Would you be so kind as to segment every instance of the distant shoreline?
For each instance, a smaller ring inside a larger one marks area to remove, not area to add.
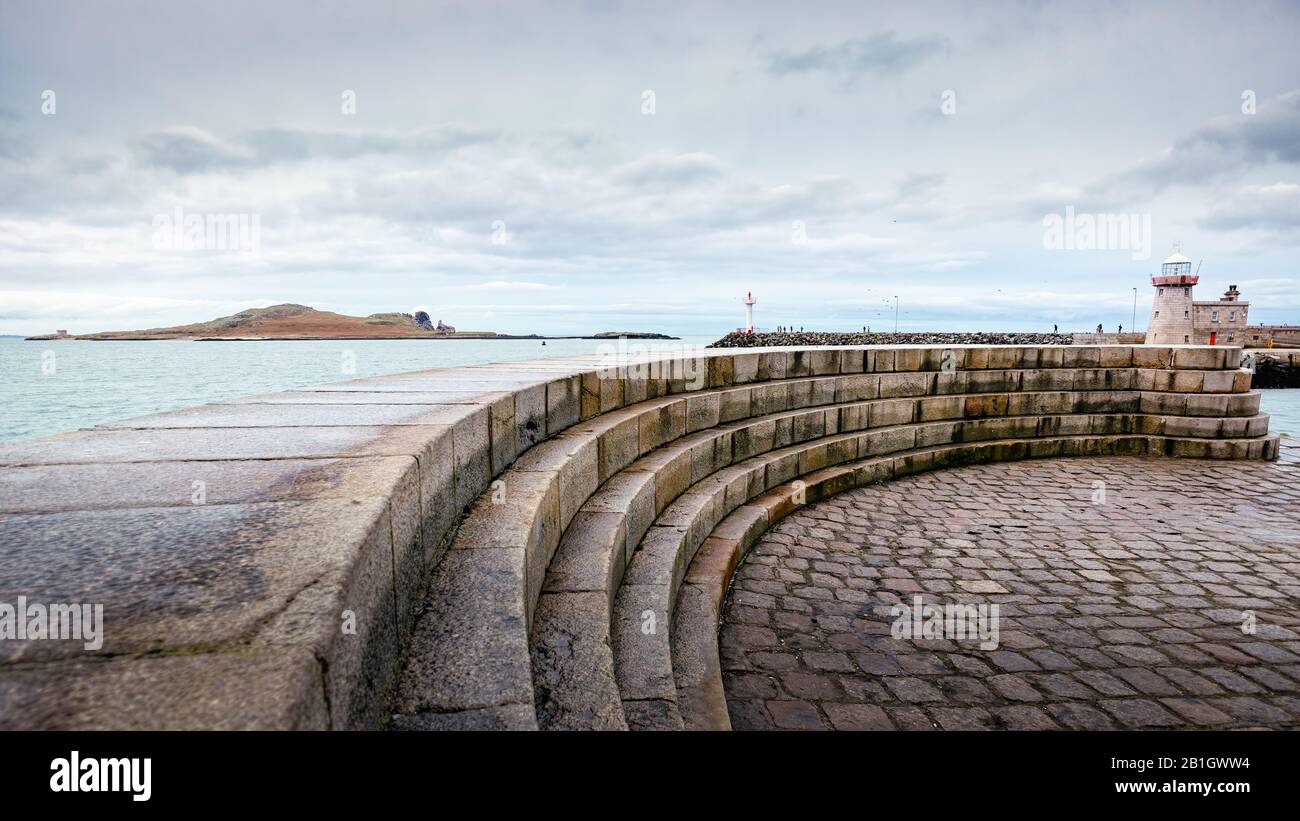
[[[459,331],[439,321],[435,327],[426,311],[418,311],[413,314],[391,312],[359,317],[318,310],[305,305],[286,303],[247,310],[210,321],[158,328],[73,334],[63,332],[25,337],[31,341],[60,341],[66,339],[93,341],[146,341],[169,340],[194,341],[303,341],[393,339],[589,339],[678,339],[671,336],[654,332],[604,331],[589,335],[567,335],[549,336],[534,334],[516,335],[480,330]]]
[[[468,341],[501,340],[611,340],[625,339],[644,340],[680,340],[680,337],[655,333],[612,334],[546,336],[542,335],[515,335],[497,334],[480,336],[464,334],[437,336],[433,335],[375,336],[287,336],[265,337],[178,337],[156,336],[117,336],[107,337],[70,335],[65,337],[46,335],[23,337],[18,335],[0,338],[10,338],[28,341],[82,341],[103,342],[126,341],[178,341],[233,342],[256,341],[263,342],[286,341],[328,341],[345,340],[352,341],[385,340]]]

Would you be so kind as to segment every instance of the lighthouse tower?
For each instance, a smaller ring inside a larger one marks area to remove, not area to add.
[[[751,292],[747,292],[746,296],[742,303],[746,306],[746,318],[745,325],[743,329],[746,333],[754,333],[753,314],[753,306],[757,303],[753,297]]]
[[[1194,342],[1194,319],[1193,288],[1199,277],[1191,272],[1191,260],[1182,254],[1180,246],[1176,245],[1174,251],[1162,264],[1159,274],[1152,275],[1152,284],[1157,290],[1154,300],[1146,338],[1146,344],[1190,344]]]

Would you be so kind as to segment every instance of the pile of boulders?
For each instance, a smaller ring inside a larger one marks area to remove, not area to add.
[[[985,345],[1072,345],[1072,337],[1068,334],[1038,333],[956,332],[787,332],[762,332],[748,333],[736,331],[728,334],[708,347],[720,348],[831,345],[937,345],[960,344]]]

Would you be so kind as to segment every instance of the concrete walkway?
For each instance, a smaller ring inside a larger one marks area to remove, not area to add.
[[[1059,729],[1300,727],[1300,445],[1286,439],[1279,463],[1093,458],[986,465],[927,474],[846,493],[792,514],[756,544],[738,572],[725,612],[721,641],[724,682],[734,729]],[[981,650],[978,640],[893,638],[891,606],[921,595],[925,604],[999,604],[998,649]]]

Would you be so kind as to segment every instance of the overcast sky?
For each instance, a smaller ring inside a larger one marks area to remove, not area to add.
[[[0,333],[86,332],[196,322],[250,307],[290,301],[351,314],[423,310],[462,329],[554,333],[636,330],[718,334],[742,324],[744,291],[755,292],[757,325],[892,329],[896,294],[902,329],[1071,329],[1130,322],[1136,286],[1140,327],[1150,306],[1149,276],[1177,240],[1201,270],[1200,299],[1215,298],[1232,282],[1252,301],[1252,320],[1300,322],[1300,7],[1297,3],[651,3],[21,2],[0,0]],[[1045,218],[1075,214],[1134,214],[1150,220],[1150,248],[1047,248]],[[157,223],[181,213],[257,216],[258,247],[204,250],[159,246]]]

